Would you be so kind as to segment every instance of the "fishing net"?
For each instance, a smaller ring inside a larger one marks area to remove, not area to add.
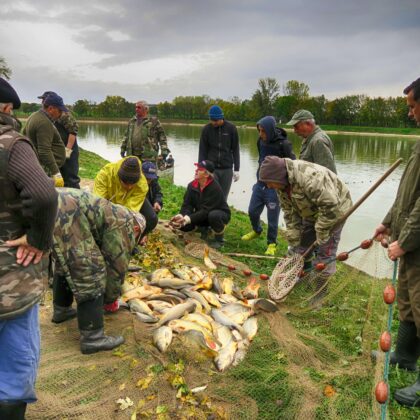
[[[181,335],[177,335],[166,353],[160,353],[152,343],[152,329],[122,308],[117,313],[104,316],[107,334],[122,334],[127,342],[114,351],[82,356],[79,350],[79,336],[76,320],[57,325],[50,323],[52,309],[51,296],[47,292],[41,312],[42,350],[37,386],[38,402],[28,407],[27,419],[271,419],[363,419],[380,418],[380,405],[375,401],[374,388],[383,373],[383,354],[375,364],[370,359],[370,350],[378,348],[378,337],[386,328],[387,308],[382,299],[382,291],[392,274],[392,265],[380,244],[374,243],[370,249],[356,251],[348,260],[348,264],[338,263],[335,275],[327,279],[317,272],[311,272],[298,281],[288,296],[278,304],[278,312],[258,314],[258,331],[243,361],[223,372],[218,372],[211,358]],[[188,244],[160,225],[159,232],[151,236],[145,251],[132,262],[150,272],[160,267],[178,263],[196,265],[206,269],[202,262],[204,246],[197,238],[196,245]],[[250,259],[239,261],[212,250],[209,255],[217,265],[221,276],[232,276],[226,265],[234,264],[237,268],[251,264]],[[404,411],[392,401],[387,412],[390,419],[417,418],[420,410]],[[391,370],[391,385],[415,382],[415,376]],[[247,279],[236,270],[235,281],[246,284]],[[261,295],[268,295],[267,282],[261,281]]]

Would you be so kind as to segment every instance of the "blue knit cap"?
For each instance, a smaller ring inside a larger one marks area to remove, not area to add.
[[[214,120],[215,121],[219,120],[224,119],[224,115],[222,109],[217,105],[213,105],[209,110],[209,116],[210,120]]]

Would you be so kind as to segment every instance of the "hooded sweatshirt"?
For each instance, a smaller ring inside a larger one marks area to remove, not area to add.
[[[267,134],[267,140],[263,140],[260,136],[258,139],[257,144],[259,155],[259,159],[258,161],[259,165],[257,173],[257,180],[259,175],[259,171],[262,163],[267,156],[276,156],[282,158],[289,158],[293,160],[297,158],[293,152],[291,142],[288,140],[286,131],[283,129],[275,126],[276,122],[275,118],[272,116],[265,116],[257,122],[257,127],[261,126]]]

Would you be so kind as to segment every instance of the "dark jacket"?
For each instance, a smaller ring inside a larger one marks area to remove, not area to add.
[[[213,210],[220,210],[225,212],[230,216],[230,210],[227,204],[220,186],[214,179],[210,178],[206,186],[201,190],[197,180],[195,180],[189,183],[184,198],[183,204],[180,211],[181,215],[189,215],[192,224],[200,224],[207,221],[209,212]]]
[[[257,127],[260,126],[264,129],[267,135],[267,140],[265,141],[258,137],[257,146],[259,154],[257,176],[258,180],[259,170],[261,164],[267,156],[276,156],[282,158],[288,158],[294,160],[297,158],[293,152],[291,142],[288,140],[286,131],[283,129],[275,126],[276,122],[273,116],[265,116],[257,122]]]
[[[157,202],[162,208],[163,206],[163,196],[160,185],[159,184],[158,179],[153,179],[151,183],[149,185],[149,189],[146,198],[148,199],[152,206]]]
[[[198,161],[209,160],[213,162],[216,169],[229,169],[233,166],[235,172],[239,171],[240,167],[239,136],[235,125],[225,120],[224,123],[221,127],[215,127],[210,123],[203,127],[200,139]]]
[[[408,161],[406,167],[402,176],[395,201],[382,223],[391,229],[392,239],[397,240],[400,246],[406,253],[404,257],[406,261],[420,267],[420,140],[418,140],[413,149],[413,152]]]

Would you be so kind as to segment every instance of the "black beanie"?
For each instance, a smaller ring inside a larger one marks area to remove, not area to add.
[[[21,102],[16,92],[13,88],[5,79],[0,77],[0,103],[11,103],[13,104],[13,108],[16,109],[20,108],[21,104]]]
[[[284,158],[280,158],[276,156],[267,156],[262,163],[260,168],[259,175],[259,180],[265,183],[270,182],[274,182],[279,183],[282,185],[289,185],[288,179],[286,165]]]
[[[139,181],[140,177],[140,166],[138,158],[134,157],[127,157],[123,162],[119,170],[118,171],[118,175],[121,180],[122,181],[127,184],[135,184]]]

